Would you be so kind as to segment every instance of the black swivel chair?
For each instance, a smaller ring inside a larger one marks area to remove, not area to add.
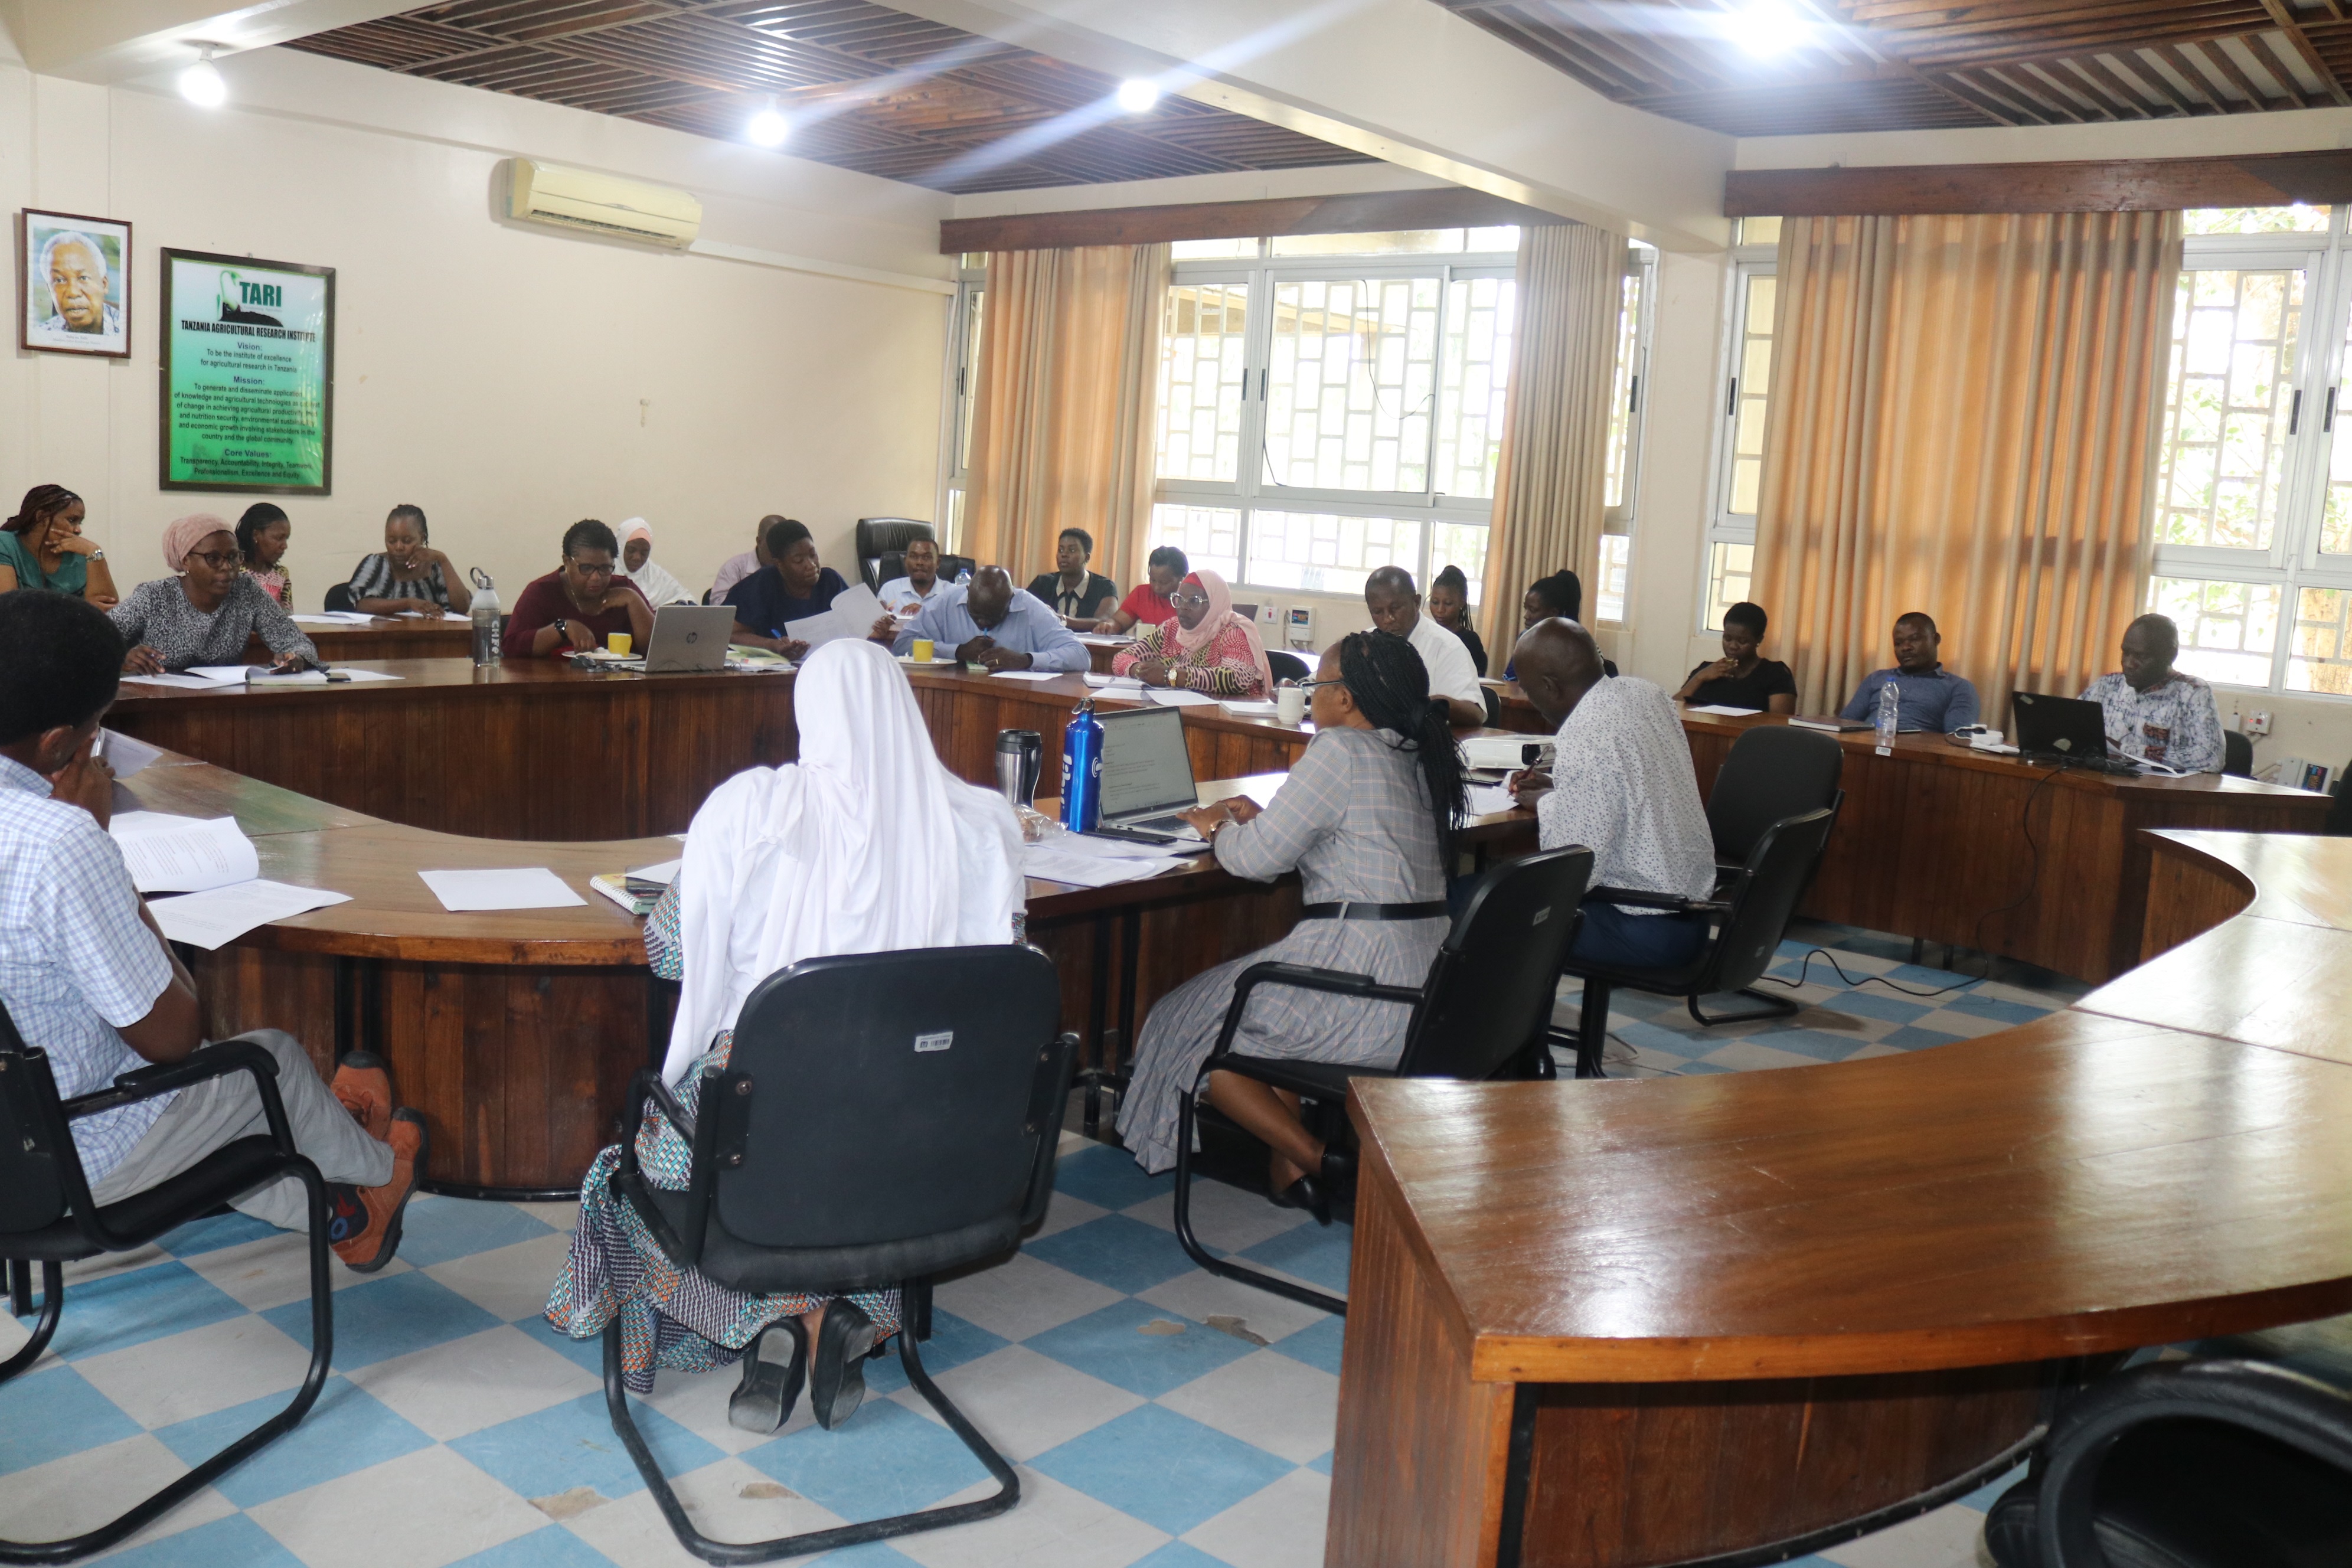
[[[205,1047],[180,1063],[127,1073],[108,1089],[61,1101],[45,1052],[26,1046],[4,1011],[0,1009],[0,1258],[5,1258],[13,1310],[20,1317],[31,1313],[30,1266],[41,1267],[41,1313],[26,1343],[0,1365],[0,1384],[37,1363],[58,1326],[64,1301],[63,1266],[102,1254],[132,1250],[265,1182],[289,1174],[309,1189],[312,1352],[305,1378],[291,1400],[278,1413],[108,1523],[76,1537],[43,1542],[0,1542],[0,1563],[68,1563],[113,1545],[202,1489],[299,1423],[319,1395],[331,1363],[333,1320],[324,1184],[313,1163],[296,1150],[276,1084],[276,1060],[258,1046],[236,1040]],[[241,1070],[254,1075],[270,1132],[233,1141],[178,1175],[112,1205],[95,1206],[69,1128],[71,1121]]]
[[[2352,1399],[2342,1389],[2297,1371],[2250,1360],[2216,1360],[2150,1364],[2107,1378],[2070,1404],[2055,1420],[2032,1476],[2002,1496],[1987,1516],[1984,1542],[2000,1568],[2334,1568],[2352,1562]]]
[[[1295,653],[1269,648],[1266,653],[1270,672],[1275,681],[1279,682],[1285,680],[1302,681],[1310,678],[1311,668],[1307,660]]]
[[[1507,861],[1485,874],[1454,920],[1421,986],[1381,985],[1370,976],[1272,962],[1251,965],[1240,976],[1216,1042],[1195,1080],[1181,1096],[1173,1225],[1185,1251],[1203,1268],[1330,1312],[1345,1313],[1344,1300],[1212,1255],[1195,1237],[1191,1224],[1192,1154],[1199,1095],[1211,1071],[1233,1071],[1328,1108],[1344,1104],[1350,1079],[1363,1077],[1487,1079],[1526,1063],[1531,1076],[1542,1076],[1543,1039],[1555,999],[1561,960],[1579,926],[1577,909],[1591,872],[1592,852],[1578,846]],[[1233,1041],[1254,990],[1265,984],[1412,1004],[1402,1054],[1394,1069],[1234,1054]]]
[[[1827,806],[1834,814],[1842,808],[1841,777],[1844,748],[1828,732],[1792,726],[1761,726],[1741,732],[1720,766],[1706,808],[1721,881],[1740,870],[1762,834],[1787,818]]]
[[[890,576],[879,571],[879,560],[887,552],[903,552],[908,543],[917,539],[936,539],[930,523],[909,519],[878,517],[856,520],[854,531],[855,549],[862,576],[868,589],[878,589]]]
[[[1719,882],[1715,897],[1700,900],[1622,889],[1593,888],[1588,898],[1616,904],[1705,916],[1714,928],[1690,963],[1670,970],[1609,968],[1568,961],[1563,972],[1584,982],[1579,1028],[1573,1033],[1554,1029],[1551,1039],[1576,1044],[1576,1077],[1600,1078],[1611,995],[1616,986],[1686,999],[1692,1016],[1703,1026],[1794,1014],[1799,1005],[1750,989],[1769,965],[1817,867],[1836,816],[1833,808],[1824,807],[1777,822],[1758,838],[1741,867]],[[1697,1007],[1699,997],[1734,991],[1762,1005],[1754,1012],[1710,1018]]]
[[[327,613],[350,613],[355,608],[347,583],[331,584],[324,590],[322,610]]]
[[[2250,737],[2237,731],[2223,731],[2225,758],[2222,772],[2226,776],[2252,777],[2253,746]]]
[[[990,1517],[1013,1506],[1020,1488],[1012,1469],[924,1372],[915,1341],[927,1331],[931,1275],[1011,1250],[1047,1206],[1076,1037],[1056,1034],[1060,996],[1053,963],[1034,948],[1004,944],[830,957],[803,962],[764,980],[743,1005],[727,1071],[706,1080],[697,1108],[682,1107],[653,1071],[640,1073],[630,1090],[614,1193],[638,1214],[668,1258],[729,1289],[752,1293],[906,1288],[907,1310],[898,1348],[908,1382],[998,1481],[999,1490],[982,1500],[753,1543],[716,1542],[697,1531],[635,1426],[623,1378],[620,1321],[605,1332],[604,1379],[609,1417],[682,1547],[708,1563],[737,1563],[830,1551]],[[633,1151],[649,1097],[692,1144],[691,1183],[681,1192],[644,1182]]]

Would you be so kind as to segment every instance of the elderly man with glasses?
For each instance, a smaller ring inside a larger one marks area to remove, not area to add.
[[[567,530],[562,540],[562,561],[559,569],[528,584],[518,597],[503,643],[508,656],[564,657],[603,647],[612,634],[627,634],[636,649],[644,649],[652,629],[653,609],[632,583],[615,576],[618,545],[611,529],[598,520],[583,520]]]

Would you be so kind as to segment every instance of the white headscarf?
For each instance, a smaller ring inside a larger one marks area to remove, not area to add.
[[[663,1072],[673,1084],[720,1030],[732,1028],[750,992],[768,975],[806,957],[1012,942],[1013,915],[1023,907],[1022,835],[1011,806],[998,792],[956,780],[939,761],[905,674],[887,651],[869,641],[844,638],[817,647],[794,676],[793,705],[801,737],[799,763],[739,773],[714,791],[691,821],[679,876],[682,994]]]
[[[643,536],[648,541],[648,555],[644,566],[633,571],[627,568],[625,560],[614,563],[618,571],[635,584],[649,604],[656,607],[678,602],[694,603],[697,597],[651,558],[651,529],[643,518],[632,518],[621,523],[614,531],[623,552],[632,537]]]

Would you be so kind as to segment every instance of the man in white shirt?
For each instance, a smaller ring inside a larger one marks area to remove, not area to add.
[[[884,583],[877,594],[878,601],[902,623],[910,619],[942,592],[945,585],[939,581],[939,556],[936,543],[929,539],[916,539],[908,543],[903,554],[906,574]]]
[[[1457,636],[1421,612],[1421,596],[1409,572],[1394,565],[1378,568],[1366,579],[1365,601],[1376,630],[1408,640],[1420,655],[1428,674],[1431,697],[1445,700],[1450,721],[1456,727],[1475,727],[1486,724],[1486,708],[1475,668],[1467,649]]]
[[[1714,889],[1713,839],[1697,791],[1688,744],[1671,701],[1655,684],[1633,677],[1604,678],[1600,653],[1589,631],[1573,622],[1554,618],[1539,622],[1521,637],[1512,656],[1521,689],[1557,731],[1551,773],[1528,770],[1510,781],[1519,803],[1537,810],[1541,848],[1584,845],[1595,853],[1591,885],[1687,899],[1707,899]],[[1612,967],[1674,969],[1691,962],[1706,940],[1708,926],[1702,917],[1588,899],[1571,959]]]

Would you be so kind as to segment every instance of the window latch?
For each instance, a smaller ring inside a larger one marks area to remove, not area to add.
[[[2336,385],[2331,385],[2327,388],[2323,417],[2323,433],[2332,433],[2333,420],[2336,406],[2338,389]]]
[[[2303,393],[2297,389],[2292,396],[2288,433],[2291,437],[2298,432],[2300,406],[2303,399]]]

